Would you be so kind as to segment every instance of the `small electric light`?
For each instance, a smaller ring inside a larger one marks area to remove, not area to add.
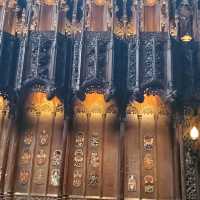
[[[186,42],[190,42],[192,40],[192,36],[189,34],[185,34],[185,35],[181,37],[181,41]]]
[[[190,134],[190,136],[192,140],[197,140],[199,137],[199,131],[195,126],[191,129]]]

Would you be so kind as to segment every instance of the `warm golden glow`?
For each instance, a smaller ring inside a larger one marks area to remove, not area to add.
[[[104,95],[102,94],[94,93],[90,93],[92,94],[86,94],[86,97],[84,102],[83,103],[85,107],[88,112],[98,112],[103,113],[105,111],[106,107],[106,103],[104,99]]]
[[[182,41],[185,42],[190,42],[192,40],[192,36],[188,34],[187,34],[182,37],[181,38]]]
[[[29,95],[26,101],[26,105],[25,107],[30,109],[33,108],[35,109],[35,112],[50,113],[55,112],[58,106],[62,105],[61,101],[56,97],[55,96],[52,100],[48,100],[47,98],[47,94],[46,93],[38,92],[34,92]]]
[[[199,130],[194,126],[190,131],[190,136],[192,140],[197,140],[199,137]]]
[[[55,0],[42,0],[42,3],[50,6],[51,5],[55,5]]]
[[[150,95],[145,95],[145,97],[143,103],[135,102],[129,105],[128,109],[134,108],[137,113],[140,114],[158,114],[160,113],[165,114],[169,112],[169,110],[165,104],[162,101],[159,96],[155,95],[156,96]]]
[[[0,110],[3,111],[8,109],[8,101],[1,96],[0,97]]]
[[[94,1],[97,6],[104,6],[105,4],[105,0],[96,0]]]
[[[145,5],[148,6],[154,6],[157,2],[157,0],[145,0]]]
[[[74,107],[74,112],[77,113],[94,113],[98,114],[111,113],[117,113],[118,111],[116,107],[115,102],[113,101],[106,102],[103,94],[95,93],[90,93],[85,95],[87,96],[83,102],[79,100],[76,101]]]

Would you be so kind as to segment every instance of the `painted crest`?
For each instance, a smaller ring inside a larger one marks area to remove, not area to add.
[[[43,150],[45,149],[40,149],[37,154],[36,157],[36,161],[37,165],[42,165],[46,163],[47,155],[45,151]]]
[[[137,183],[136,176],[134,175],[129,175],[128,178],[128,192],[136,192],[137,190]]]
[[[62,151],[60,150],[55,150],[53,154],[52,161],[52,165],[57,166],[59,166],[61,164],[62,156]]]
[[[33,140],[33,133],[32,132],[28,132],[26,133],[25,134],[24,139],[24,143],[27,145],[31,145]]]
[[[74,162],[75,160],[74,165],[76,167],[81,167],[82,165],[82,163],[84,159],[84,154],[82,149],[76,149],[74,153]]]
[[[99,180],[99,178],[97,174],[93,173],[91,173],[88,178],[88,185],[91,186],[96,186],[98,184]]]
[[[40,138],[39,142],[41,146],[48,145],[48,139],[49,137],[47,132],[45,131],[47,130],[42,130],[42,133],[41,131],[39,138],[40,136]]]
[[[59,186],[60,184],[60,170],[58,169],[53,169],[51,172],[51,185],[55,186]]]
[[[21,164],[29,164],[31,160],[31,154],[30,150],[26,149],[25,149],[22,154],[21,157]]]
[[[79,187],[82,185],[82,175],[81,171],[77,170],[75,170],[73,174],[73,186],[78,188]]]
[[[145,136],[144,139],[144,151],[151,151],[153,149],[154,139],[153,137],[149,136]]]
[[[91,155],[90,163],[92,167],[97,168],[99,166],[100,162],[100,161],[99,157],[98,152],[92,152]]]
[[[28,170],[24,169],[22,169],[21,171],[20,169],[19,176],[19,181],[22,185],[26,185],[28,183],[30,176],[30,172]]]
[[[150,153],[146,153],[148,154],[145,154],[144,159],[144,169],[147,170],[151,170],[152,169],[154,164],[152,155]]]
[[[98,147],[100,143],[99,139],[100,138],[96,136],[92,136],[90,139],[90,145],[93,147]]]
[[[84,134],[82,132],[78,132],[80,133],[76,136],[75,141],[75,145],[79,148],[83,147],[84,145]]]

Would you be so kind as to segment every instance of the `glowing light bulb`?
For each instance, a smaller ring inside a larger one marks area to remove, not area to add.
[[[192,36],[188,34],[185,34],[182,38],[181,36],[181,40],[184,42],[190,42],[192,40]]]
[[[190,136],[192,140],[197,140],[199,137],[199,131],[195,126],[191,129],[190,134]]]

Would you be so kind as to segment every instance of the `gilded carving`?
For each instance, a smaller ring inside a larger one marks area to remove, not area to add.
[[[98,167],[100,163],[100,159],[98,153],[99,152],[92,152],[91,155],[90,163],[92,167],[97,168]]]
[[[20,170],[19,175],[19,181],[22,185],[26,185],[28,183],[30,176],[30,171],[25,169],[21,169],[23,170]]]
[[[45,131],[47,130],[42,130],[42,131],[39,137],[40,137],[40,138],[39,142],[41,146],[48,145],[48,140],[49,136],[47,132]]]
[[[98,184],[99,180],[99,176],[95,173],[91,173],[89,176],[88,181],[88,185],[91,186],[96,186]]]
[[[38,165],[42,165],[46,163],[47,155],[45,151],[43,150],[45,149],[40,149],[37,154],[36,157],[36,162]]]
[[[57,166],[59,166],[61,164],[62,156],[62,151],[60,150],[55,150],[53,154],[52,161],[52,165]]]
[[[26,149],[25,149],[22,154],[21,157],[21,164],[29,164],[31,160],[31,154],[30,150]]]
[[[83,147],[84,143],[84,135],[81,131],[79,134],[79,135],[76,136],[75,141],[75,145],[78,147]]]
[[[39,169],[35,171],[34,178],[34,183],[40,185],[45,184],[45,170],[43,169]]]
[[[60,170],[58,169],[53,169],[51,172],[51,185],[55,186],[59,186],[60,182]]]
[[[137,183],[136,176],[134,175],[129,175],[128,178],[128,192],[136,192],[137,190]]]
[[[82,163],[84,159],[84,154],[82,149],[76,149],[74,153],[74,162],[75,160],[74,165],[76,167],[81,167],[82,165]]]
[[[144,139],[144,151],[151,151],[153,148],[154,138],[150,136],[145,136]]]
[[[145,154],[144,159],[144,169],[147,170],[151,170],[152,169],[154,164],[152,155],[150,153],[146,153],[148,154]]]
[[[80,170],[75,170],[73,174],[73,186],[78,188],[79,187],[81,186],[82,182],[82,174]]]
[[[24,143],[27,145],[31,145],[33,140],[33,133],[31,132],[27,132],[25,135],[24,139]]]

